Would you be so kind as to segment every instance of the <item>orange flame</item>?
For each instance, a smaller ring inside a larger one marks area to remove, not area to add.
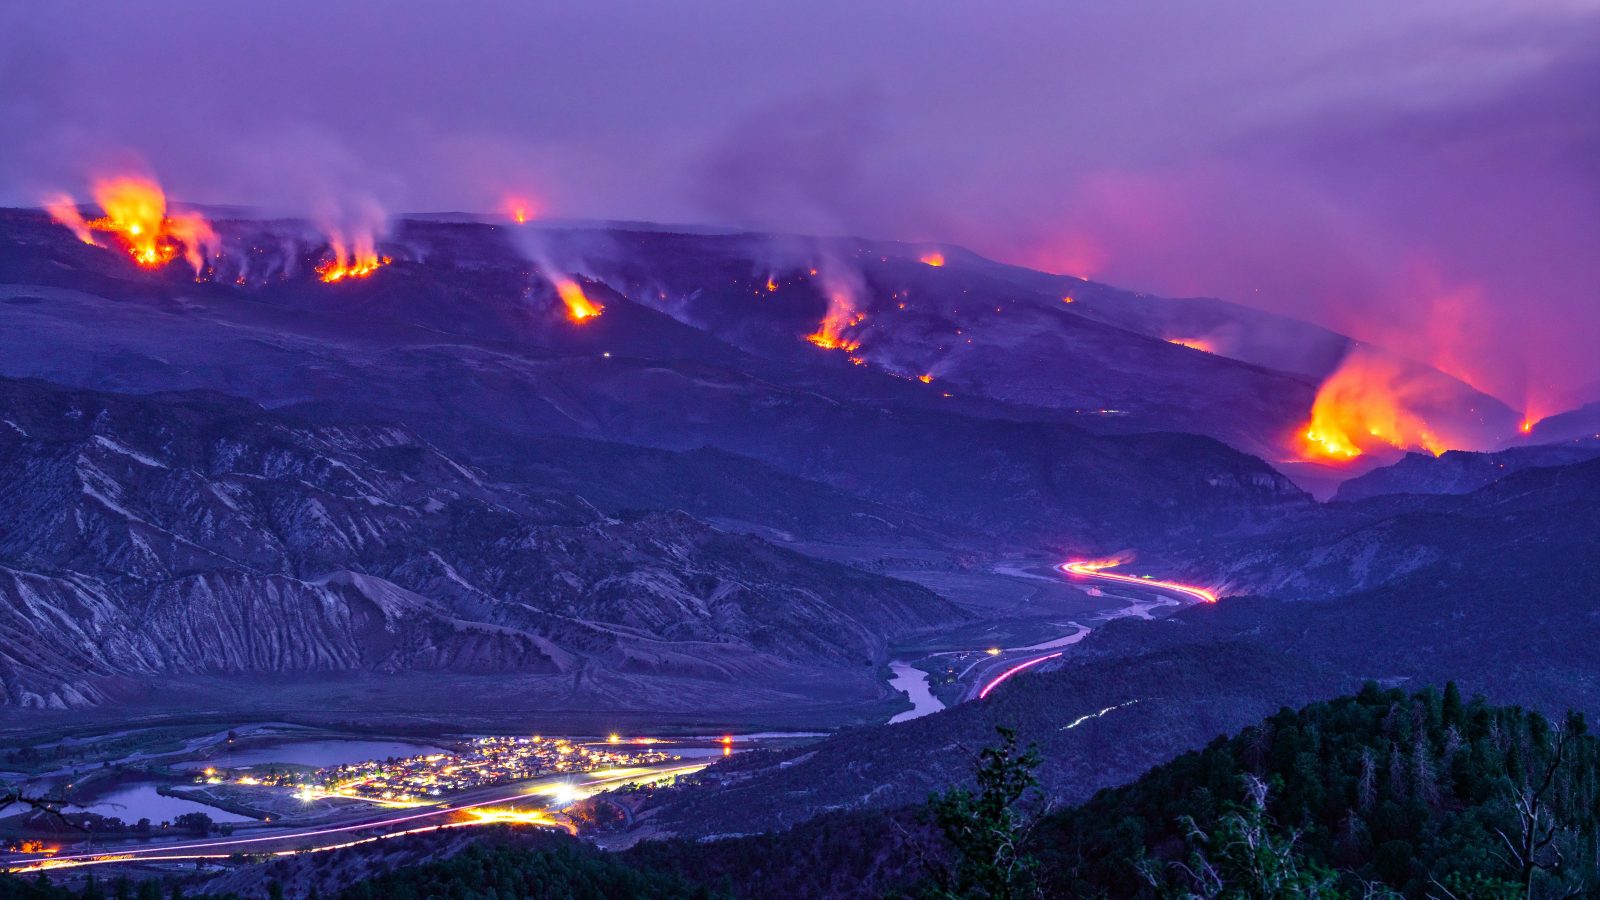
[[[98,180],[93,185],[92,192],[103,213],[101,217],[85,222],[70,198],[63,196],[52,199],[45,205],[53,219],[71,230],[84,243],[97,244],[91,232],[102,232],[115,235],[135,262],[145,268],[161,268],[181,254],[197,275],[201,272],[207,251],[217,247],[217,235],[208,222],[196,212],[169,210],[163,189],[153,180],[141,177],[125,176]]]
[[[1195,338],[1169,338],[1167,342],[1177,345],[1213,354],[1216,352],[1214,345],[1210,342],[1203,339]]]
[[[151,180],[133,177],[123,177],[95,183],[93,194],[106,215],[88,224],[91,228],[115,233],[121,237],[135,261],[142,266],[153,268],[164,266],[181,251],[189,264],[198,273],[203,263],[202,246],[216,243],[216,235],[207,222],[196,213],[177,213],[169,217],[164,193],[158,184]]]
[[[1336,371],[1323,382],[1314,401],[1310,420],[1303,429],[1301,437],[1302,449],[1311,456],[1339,461],[1352,459],[1375,447],[1387,446],[1399,449],[1423,449],[1437,456],[1450,448],[1415,409],[1415,390],[1408,385],[1406,374],[1398,363],[1374,354],[1358,351],[1347,358]]]
[[[567,307],[569,318],[577,324],[598,316],[603,312],[604,306],[587,298],[581,286],[576,281],[566,278],[557,278],[554,282],[557,292]]]
[[[523,198],[517,197],[509,197],[503,205],[507,214],[516,224],[524,224],[536,217],[537,211],[533,203]]]
[[[806,336],[806,340],[825,349],[836,349],[852,353],[860,348],[860,342],[845,335],[846,330],[860,325],[867,316],[855,308],[852,291],[837,284],[828,288],[828,309],[817,331]]]
[[[327,283],[335,283],[350,278],[366,278],[379,268],[392,262],[392,257],[379,255],[376,249],[376,238],[370,234],[360,235],[352,241],[346,239],[343,235],[335,234],[329,240],[334,259],[324,261],[314,268],[320,279]]]
[[[851,307],[848,295],[836,291],[830,297],[829,311],[822,321],[817,331],[806,336],[807,341],[825,349],[835,349],[853,352],[859,349],[861,343],[844,335],[846,329],[855,327],[865,320],[865,314],[856,311]]]
[[[774,292],[779,288],[773,277],[769,275],[766,280],[765,288],[769,293]]]
[[[928,384],[932,382],[933,378],[932,374],[922,374],[917,376],[917,380],[924,384]]]
[[[918,260],[924,264],[933,267],[943,267],[946,262],[945,256],[940,252],[936,251],[932,251],[922,255]]]
[[[1520,432],[1525,435],[1530,435],[1538,420],[1531,418],[1527,418],[1522,421],[1519,427]]]

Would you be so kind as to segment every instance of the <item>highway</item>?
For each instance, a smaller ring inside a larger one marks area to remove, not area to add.
[[[696,772],[708,762],[677,763],[600,771],[570,779],[566,776],[542,778],[511,788],[504,786],[473,791],[426,810],[374,816],[364,814],[356,821],[330,825],[277,829],[253,836],[166,843],[143,841],[110,845],[93,851],[14,857],[3,862],[6,870],[15,873],[89,865],[145,861],[221,859],[236,853],[283,855],[331,850],[444,827],[465,827],[511,821],[568,828],[562,821],[546,815],[552,808],[613,787]],[[372,830],[380,833],[359,835]]]
[[[1217,595],[1208,589],[1166,581],[1130,576],[1104,571],[1119,564],[1115,562],[1095,561],[1078,561],[1064,564],[1059,568],[1065,572],[1087,578],[1100,579],[1121,584],[1128,584],[1163,591],[1174,592],[1202,602],[1211,603],[1217,602]]]
[[[1212,591],[1201,587],[1104,571],[1119,565],[1113,561],[1082,560],[1065,563],[1059,566],[1058,570],[1068,575],[1148,590],[1159,593],[1177,595],[1188,600],[1210,603],[1217,603],[1217,595]],[[1043,647],[1005,649],[991,661],[986,661],[976,666],[974,681],[967,693],[966,699],[984,699],[1001,684],[1019,674],[1062,655],[1060,650],[1044,654],[1024,655],[1025,651],[1039,649]],[[1072,637],[1079,638],[1086,635],[1088,630],[1079,625],[1080,631]]]

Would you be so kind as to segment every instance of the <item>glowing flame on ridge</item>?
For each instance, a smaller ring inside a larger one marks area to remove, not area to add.
[[[1206,340],[1198,338],[1169,338],[1168,342],[1176,345],[1185,347],[1207,353],[1216,354],[1215,345]]]
[[[509,197],[504,202],[504,209],[509,218],[516,224],[525,224],[537,216],[538,210],[532,202],[522,197]]]
[[[360,235],[352,241],[337,233],[328,239],[334,259],[322,261],[314,270],[323,282],[332,283],[351,278],[363,278],[369,276],[379,268],[392,262],[392,257],[379,255],[376,249],[376,238],[370,234]]]
[[[859,326],[866,318],[866,314],[856,310],[851,292],[841,287],[833,287],[828,290],[828,309],[816,332],[807,335],[805,339],[819,347],[853,353],[860,348],[860,341],[845,335],[846,330]]]
[[[924,264],[933,267],[943,267],[946,263],[946,259],[943,253],[938,251],[930,251],[920,256],[919,261]]]
[[[604,311],[604,306],[588,298],[583,290],[581,285],[569,278],[556,278],[553,282],[559,296],[567,308],[568,317],[575,323],[580,323],[599,316]]]
[[[1310,416],[1300,435],[1301,449],[1310,456],[1335,461],[1351,460],[1374,448],[1421,449],[1438,456],[1450,448],[1415,408],[1414,389],[1407,384],[1405,373],[1397,363],[1372,353],[1358,352],[1352,354],[1319,387]]]
[[[162,187],[152,179],[133,175],[95,180],[91,192],[104,215],[85,221],[72,198],[62,195],[51,199],[44,204],[52,219],[66,227],[82,242],[98,246],[94,231],[114,235],[135,263],[146,268],[161,268],[181,255],[198,276],[203,270],[206,254],[218,245],[217,235],[209,223],[198,212],[170,210]]]

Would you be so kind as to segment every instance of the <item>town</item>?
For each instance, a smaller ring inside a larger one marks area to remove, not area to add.
[[[603,743],[582,743],[565,738],[481,736],[464,742],[458,751],[336,765],[315,769],[273,767],[266,771],[205,769],[196,780],[202,783],[293,787],[301,800],[308,802],[326,797],[366,801],[386,805],[418,805],[462,791],[550,775],[586,773],[615,768],[653,765],[674,760],[679,757],[654,748],[660,741],[645,737],[625,742],[614,734]]]

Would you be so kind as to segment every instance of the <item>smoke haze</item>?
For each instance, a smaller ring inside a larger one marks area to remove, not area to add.
[[[151,171],[181,201],[256,205],[378,227],[396,211],[499,210],[515,194],[548,216],[737,224],[768,229],[959,242],[992,257],[1160,293],[1214,295],[1306,318],[1432,363],[1537,415],[1600,396],[1600,253],[1600,5],[1579,0],[1280,3],[1225,0],[1208,4],[1034,0],[998,5],[925,0],[759,4],[698,0],[670,4],[349,2],[216,4],[182,0],[68,3],[10,4],[0,15],[0,203],[33,206],[63,191],[85,198],[88,180],[109,170]]]

